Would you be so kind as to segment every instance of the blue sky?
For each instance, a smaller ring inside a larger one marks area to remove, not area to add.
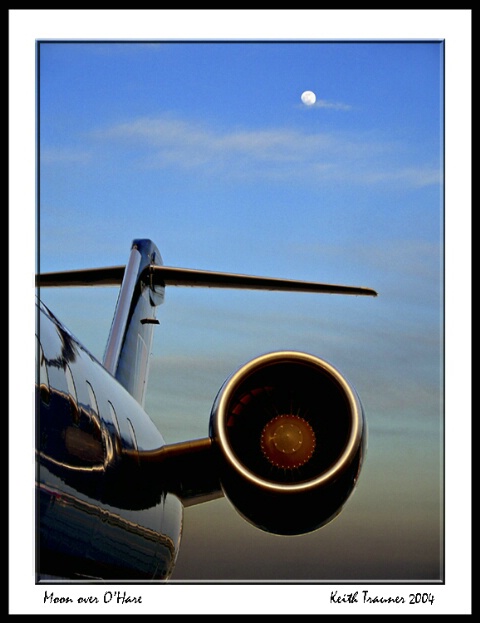
[[[342,514],[331,525],[311,535],[281,542],[244,523],[224,500],[185,511],[184,540],[173,579],[236,579],[364,581],[424,581],[438,578],[442,562],[443,515],[444,183],[444,42],[438,36],[427,40],[301,41],[150,41],[143,38],[120,42],[49,41],[40,44],[37,123],[40,160],[38,221],[40,267],[42,271],[125,264],[133,238],[149,237],[157,244],[167,265],[368,286],[378,290],[378,298],[168,288],[155,339],[146,408],[168,442],[205,436],[213,400],[226,375],[261,352],[286,348],[309,351],[335,364],[357,388],[367,415],[369,434],[368,455],[358,487]],[[41,292],[45,302],[101,360],[117,296],[115,289],[69,289]],[[299,98],[305,89],[316,92],[316,104],[307,107]]]
[[[220,358],[240,363],[260,350],[292,345],[343,360],[358,383],[388,386],[388,396],[372,390],[371,402],[397,405],[417,422],[418,403],[438,433],[441,378],[443,187],[442,135],[443,97],[443,43],[281,43],[90,43],[41,43],[39,54],[40,218],[40,270],[125,263],[132,238],[149,236],[158,244],[166,264],[372,286],[380,292],[376,299],[169,290],[155,347],[153,365],[193,365]],[[110,301],[102,316],[110,323],[112,294],[80,291],[44,292],[60,316],[59,304],[65,307],[66,321],[101,359],[109,326],[100,331],[98,314],[85,315],[85,299]],[[299,97],[307,87],[318,95],[315,106],[305,106]],[[184,425],[181,413],[160,416]],[[381,408],[372,414],[384,427],[385,415]],[[429,387],[430,400],[418,399]],[[179,371],[180,375],[195,380],[197,375]],[[197,427],[206,423],[195,413]],[[149,393],[156,395],[155,379]]]

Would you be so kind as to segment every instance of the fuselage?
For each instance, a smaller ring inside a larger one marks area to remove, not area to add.
[[[146,482],[134,463],[137,451],[158,449],[165,443],[160,433],[141,406],[130,394],[74,337],[39,301],[37,331],[38,376],[36,385],[37,535],[37,571],[39,579],[46,575],[68,578],[114,579],[167,579],[173,571],[181,534],[183,506],[176,496],[166,493],[158,483]]]

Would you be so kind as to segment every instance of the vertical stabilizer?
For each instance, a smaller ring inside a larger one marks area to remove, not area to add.
[[[156,307],[164,301],[164,286],[153,283],[153,266],[163,266],[161,255],[152,241],[140,239],[133,241],[129,260],[126,267],[108,340],[104,358],[104,366],[128,391],[143,406],[147,381],[154,327],[158,322],[155,317]]]

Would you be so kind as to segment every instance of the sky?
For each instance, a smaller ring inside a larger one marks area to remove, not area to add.
[[[37,47],[36,130],[38,154],[36,223],[38,268],[41,272],[125,264],[133,238],[152,238],[167,265],[373,287],[378,298],[346,296],[170,288],[159,311],[145,408],[168,443],[207,436],[211,405],[226,376],[263,351],[294,349],[318,355],[338,367],[358,390],[368,422],[368,453],[357,488],[338,518],[317,532],[289,539],[264,533],[244,521],[224,499],[185,510],[182,545],[171,583],[215,581],[390,583],[440,584],[444,578],[444,488],[445,448],[444,395],[445,113],[444,78],[446,45],[442,37],[351,39],[179,39],[121,36],[117,39],[44,38]],[[98,358],[102,359],[118,292],[115,288],[42,290],[43,301]],[[300,98],[305,89],[315,92],[316,103],[308,106]]]

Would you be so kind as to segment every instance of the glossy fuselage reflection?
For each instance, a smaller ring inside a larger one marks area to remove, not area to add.
[[[164,445],[164,440],[138,402],[77,341],[40,302],[38,310],[37,343],[38,360],[36,438],[37,464],[37,572],[39,580],[46,575],[66,578],[117,579],[167,579],[173,571],[179,545],[182,522],[182,505],[176,496],[166,494],[158,482],[153,483],[144,478],[135,458],[137,451],[156,449]]]

